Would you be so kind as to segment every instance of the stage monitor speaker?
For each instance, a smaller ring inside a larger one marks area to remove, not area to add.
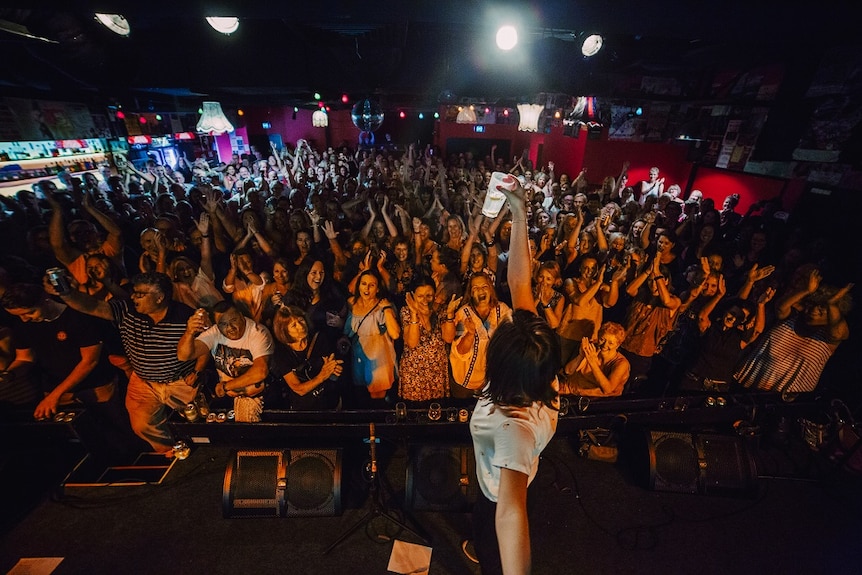
[[[342,509],[342,449],[324,449],[314,450],[302,449],[288,451],[286,461],[285,490],[285,512],[288,517],[323,516],[341,515]]]
[[[302,450],[233,451],[225,473],[223,489],[223,517],[270,517],[329,516],[340,514],[342,510],[341,489],[342,449],[328,449],[316,450],[300,449]]]
[[[478,486],[474,453],[471,445],[418,445],[411,445],[409,450],[410,458],[407,467],[405,504],[409,509],[421,511],[439,511],[466,512],[470,510],[478,495]]]
[[[696,494],[729,494],[755,491],[757,483],[756,463],[743,438],[735,435],[701,434],[650,430],[645,433],[649,465],[648,488],[653,490]]]
[[[281,517],[284,504],[284,488],[283,484],[284,468],[282,451],[234,451],[226,469],[223,487],[223,514],[224,518],[237,517]]]

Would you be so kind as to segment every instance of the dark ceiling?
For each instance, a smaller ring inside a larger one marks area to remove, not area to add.
[[[469,0],[330,0],[208,3],[175,1],[105,2],[77,2],[66,9],[0,9],[0,47],[3,57],[0,86],[4,94],[102,103],[135,99],[141,107],[156,100],[158,107],[196,107],[203,97],[216,98],[229,105],[310,104],[315,91],[334,103],[345,91],[353,99],[372,94],[398,105],[430,105],[443,93],[487,102],[506,101],[538,92],[611,95],[620,77],[641,75],[677,78],[696,95],[697,88],[712,72],[784,61],[791,62],[811,46],[817,52],[836,42],[855,41],[858,25],[849,3],[820,2],[810,6],[770,0],[680,1],[586,1],[562,0],[510,3]],[[504,56],[492,43],[497,24],[514,12],[522,29],[520,47]],[[124,14],[133,29],[128,39],[115,35],[93,20],[94,11]],[[202,18],[208,8],[210,15],[233,15],[241,17],[240,29],[229,37],[213,31]],[[577,35],[597,30],[606,36],[605,50],[592,59],[583,59]],[[56,44],[8,32],[17,25]]]

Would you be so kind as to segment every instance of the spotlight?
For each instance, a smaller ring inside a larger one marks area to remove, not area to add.
[[[586,37],[582,45],[582,54],[586,57],[590,57],[596,55],[601,49],[603,45],[603,37],[597,34],[593,34]]]
[[[406,118],[406,114],[403,110],[399,112],[399,118],[403,119]]]
[[[156,121],[157,121],[161,122],[163,118],[162,117],[160,114],[157,114],[155,117]]]
[[[418,115],[418,118],[421,120],[425,119],[424,118],[424,114],[420,112]]]
[[[346,104],[349,102],[349,98],[347,94],[343,94],[341,98],[342,103]]]
[[[242,109],[238,109],[237,111],[237,115],[239,116],[243,116],[244,115],[244,111]]]
[[[237,30],[239,25],[239,21],[237,17],[206,17],[206,20],[212,28],[221,33],[229,35]]]
[[[315,92],[313,96],[315,100],[321,100],[321,94],[317,92]]]
[[[147,118],[143,115],[139,117],[139,122],[142,124],[146,124],[147,122]]]
[[[125,115],[123,111],[122,110],[118,110],[116,113],[116,117],[121,120],[125,119]]]
[[[499,28],[496,35],[496,43],[499,49],[506,51],[513,49],[518,41],[518,36],[517,31],[514,26],[506,25]]]
[[[434,118],[439,120],[440,116],[439,112],[435,112],[434,114]]]
[[[116,14],[95,13],[95,19],[116,34],[123,36],[128,36],[130,33],[130,26],[127,20],[122,15]]]

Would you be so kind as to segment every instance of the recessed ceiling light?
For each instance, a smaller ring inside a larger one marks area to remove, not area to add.
[[[207,22],[217,31],[222,33],[228,35],[236,31],[239,25],[239,19],[236,17],[206,17]]]
[[[113,32],[119,35],[126,36],[130,35],[130,26],[127,20],[122,15],[116,14],[95,13],[95,19]]]

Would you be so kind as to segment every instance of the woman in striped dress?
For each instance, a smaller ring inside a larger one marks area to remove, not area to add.
[[[848,284],[840,289],[821,285],[821,274],[816,268],[809,273],[807,282],[790,293],[778,302],[776,311],[779,322],[758,342],[735,373],[735,377],[743,386],[768,391],[795,393],[813,391],[827,362],[840,343],[849,337],[849,329],[843,316],[850,310],[851,302],[848,293],[854,284]]]

